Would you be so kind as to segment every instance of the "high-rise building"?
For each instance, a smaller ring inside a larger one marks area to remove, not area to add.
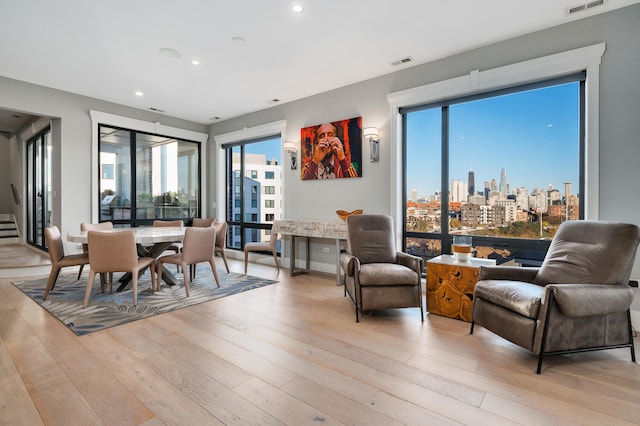
[[[412,190],[411,198],[413,203],[417,202],[418,198],[418,192],[415,188],[414,190]]]
[[[474,181],[475,179],[473,170],[470,170],[468,174],[468,192],[469,196],[471,196],[475,195],[475,185]]]
[[[509,186],[507,181],[506,170],[504,167],[501,171],[500,178],[499,190],[504,196],[508,195],[509,191]]]
[[[458,180],[452,180],[450,190],[450,201],[455,202],[466,202],[468,197],[467,186],[465,182]]]

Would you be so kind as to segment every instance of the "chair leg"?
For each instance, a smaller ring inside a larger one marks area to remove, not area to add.
[[[545,320],[543,330],[541,345],[539,352],[538,361],[536,372],[536,374],[541,374],[541,369],[543,358],[545,354],[545,348],[550,317],[553,305],[554,299],[553,292],[550,292],[549,298]]]
[[[630,309],[627,310],[628,325],[629,333],[629,337],[631,345],[630,346],[631,359],[635,364],[636,360],[634,342],[633,333],[633,329],[631,320]]]
[[[160,291],[160,288],[162,280],[162,275],[163,265],[162,261],[159,260],[157,261],[156,270],[157,275],[156,280],[156,291]]]
[[[156,287],[155,279],[156,275],[155,270],[155,262],[150,265],[151,287],[151,290],[153,294],[156,290],[155,285]]]
[[[244,271],[245,275],[247,274],[248,260],[249,252],[246,250],[245,249],[244,256]]]
[[[57,268],[51,270],[49,277],[43,296],[43,300],[47,300],[46,299],[49,293],[54,287],[58,277],[61,269],[60,267],[55,267]]]
[[[137,271],[132,271],[132,277],[131,284],[132,282],[132,287],[133,307],[137,306],[137,293],[138,275],[138,271],[136,270]]]
[[[277,270],[277,274],[279,274],[280,271],[278,259],[276,250],[274,249],[273,248],[272,253],[274,258],[275,264]]]
[[[470,331],[469,334],[473,334],[474,329],[474,325],[475,325],[474,321],[471,321]]]
[[[189,297],[189,288],[188,284],[189,278],[188,274],[186,272],[188,269],[187,265],[183,263],[182,267],[184,272],[183,274],[186,297]]]
[[[87,307],[91,292],[93,282],[97,273],[94,270],[90,268],[89,274],[86,287],[85,295],[83,303],[83,308]]]
[[[215,265],[214,259],[211,259],[210,262],[209,262],[214,276],[218,289],[220,286],[219,280],[217,272]]]
[[[230,271],[227,260],[226,255],[224,251],[221,251],[221,256],[223,260],[227,273],[230,273]]]
[[[77,277],[76,281],[80,280],[81,276],[83,271],[84,265],[80,265],[80,267]]]

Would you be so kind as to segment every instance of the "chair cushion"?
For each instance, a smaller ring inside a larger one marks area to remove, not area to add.
[[[409,268],[399,264],[387,263],[368,263],[361,266],[359,275],[360,285],[365,286],[402,285],[417,285],[418,281],[418,276],[416,272]]]
[[[397,263],[393,227],[393,222],[391,217],[387,215],[352,215],[347,218],[348,238],[348,244],[351,254],[358,258],[361,264],[376,263]]]
[[[543,286],[517,281],[489,280],[477,282],[474,292],[476,298],[480,298],[529,318],[535,319],[538,315],[542,298],[545,290]]]
[[[569,221],[562,224],[553,239],[548,252],[535,279],[535,283],[545,285],[550,283],[613,284],[625,284],[629,279],[639,237],[639,230],[637,226],[629,224],[599,221]]]

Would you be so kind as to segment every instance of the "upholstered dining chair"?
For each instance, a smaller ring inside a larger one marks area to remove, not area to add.
[[[86,231],[95,230],[109,230],[113,229],[113,223],[109,221],[105,222],[95,223],[81,223],[80,228],[82,232]],[[83,253],[88,253],[88,244],[82,244]],[[81,265],[78,274],[77,279],[79,280],[83,271],[84,265]]]
[[[190,274],[187,274],[188,266],[203,262],[209,262],[213,274],[218,287],[220,287],[219,279],[217,273],[214,260],[214,250],[216,231],[214,227],[210,226],[205,228],[189,227],[185,230],[182,252],[174,255],[169,255],[158,258],[158,271],[162,271],[163,263],[169,263],[181,266],[183,272],[185,292],[187,297],[189,296],[189,281],[191,281]],[[160,278],[157,279],[158,289],[160,288],[161,282]]]
[[[540,374],[543,358],[547,356],[626,347],[630,348],[632,361],[636,362],[630,314],[630,306],[633,300],[633,291],[628,284],[640,238],[640,228],[632,224],[600,221],[572,220],[561,224],[552,240],[542,264],[539,268],[502,266],[480,268],[478,281],[474,291],[474,307],[470,333],[473,334],[475,324],[479,325],[521,347],[539,356],[536,373]]]
[[[225,251],[227,226],[226,222],[219,222],[212,218],[193,218],[192,223],[192,227],[205,227],[214,226],[216,230],[216,239],[214,253],[219,255],[222,257],[227,273],[231,272],[230,271],[227,260]],[[191,280],[195,279],[196,270],[193,264],[190,268]]]
[[[216,229],[216,242],[214,250],[216,255],[217,254],[222,257],[227,273],[231,272],[230,271],[227,260],[225,251],[227,232],[227,223],[224,221],[221,222],[215,221],[214,226]]]
[[[249,255],[250,252],[271,252],[275,261],[275,265],[277,270],[277,274],[279,274],[279,264],[277,254],[277,245],[278,233],[272,232],[268,243],[260,242],[250,242],[245,244],[244,251],[244,266],[245,274],[247,274]]]
[[[148,257],[138,257],[135,234],[133,230],[124,230],[117,232],[91,231],[87,233],[89,249],[89,262],[90,268],[83,305],[85,309],[88,303],[96,273],[127,272],[131,274],[133,305],[137,306],[138,273],[149,266],[151,275],[151,289],[155,292],[155,259]],[[101,279],[101,291],[104,291],[103,283]],[[108,290],[112,291],[111,281]]]
[[[355,307],[356,322],[359,322],[359,311],[378,310],[394,308],[419,307],[421,315],[421,320],[424,321],[422,289],[421,279],[423,267],[422,258],[396,250],[392,216],[369,214],[367,215],[352,215],[346,218],[348,251],[340,254],[340,264],[345,274],[345,297],[347,293]]]
[[[45,290],[44,289],[43,300],[46,300],[49,293],[54,288],[61,269],[65,267],[76,266],[82,266],[89,263],[88,253],[68,255],[65,256],[63,242],[58,226],[52,226],[45,229],[45,238],[51,262],[51,269]]]
[[[180,228],[184,227],[184,222],[181,220],[173,220],[169,221],[161,220],[154,220],[152,226],[155,227],[180,227]],[[182,248],[182,244],[177,242],[172,244],[165,249],[168,251],[173,251],[178,254]]]
[[[152,227],[178,227],[182,228],[184,226],[184,222],[181,220],[173,220],[169,221],[161,220],[154,220]],[[178,254],[182,249],[182,243],[176,242],[169,245],[165,248],[165,251],[172,251]],[[175,268],[177,268],[177,272],[179,272],[179,266]]]

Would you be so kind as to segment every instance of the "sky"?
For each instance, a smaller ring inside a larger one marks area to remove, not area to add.
[[[456,179],[467,183],[469,170],[474,170],[476,191],[483,191],[484,181],[495,179],[499,186],[502,167],[506,169],[507,180],[511,190],[516,187],[525,187],[530,192],[535,188],[547,188],[549,184],[564,193],[564,182],[572,182],[572,194],[577,195],[579,184],[579,84],[577,82],[450,106],[450,147],[449,182]],[[441,166],[441,115],[440,108],[409,113],[407,128],[408,135],[407,152],[407,195],[411,200],[411,192],[416,189],[420,198],[440,192]]]

